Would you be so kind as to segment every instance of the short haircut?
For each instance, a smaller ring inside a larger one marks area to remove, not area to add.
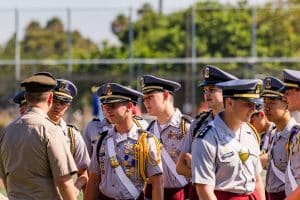
[[[50,92],[26,92],[25,95],[26,100],[29,104],[33,104],[47,101],[48,97]]]

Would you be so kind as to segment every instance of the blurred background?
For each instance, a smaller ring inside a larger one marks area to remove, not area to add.
[[[139,90],[139,78],[145,74],[151,74],[177,81],[182,84],[182,88],[176,95],[176,105],[186,113],[195,116],[202,107],[202,91],[196,86],[201,79],[201,71],[204,65],[209,64],[215,65],[241,78],[263,78],[268,75],[272,75],[282,78],[282,68],[300,69],[300,11],[300,0],[259,0],[255,1],[239,0],[202,1],[188,0],[128,0],[124,1],[118,0],[105,1],[101,0],[67,0],[63,2],[59,0],[47,1],[29,0],[23,1],[11,0],[0,3],[0,88],[0,108],[1,126],[5,126],[18,115],[18,107],[10,100],[20,89],[20,81],[38,71],[49,71],[59,78],[65,78],[74,82],[78,88],[79,94],[74,100],[66,118],[82,130],[92,117],[92,101],[93,97],[91,88],[106,82],[117,82]],[[142,113],[145,111],[140,103]]]

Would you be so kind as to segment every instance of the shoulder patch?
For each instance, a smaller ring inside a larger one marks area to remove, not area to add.
[[[93,118],[92,121],[100,121],[100,119],[98,118]]]
[[[198,138],[203,138],[208,131],[212,126],[210,125],[205,126],[203,129],[198,129],[200,130],[196,132],[195,137]]]
[[[75,125],[71,124],[67,124],[67,126],[73,128],[77,131],[78,131],[78,129]]]

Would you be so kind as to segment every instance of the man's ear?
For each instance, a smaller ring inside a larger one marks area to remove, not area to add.
[[[47,101],[48,105],[52,105],[53,99],[53,92],[49,92],[48,100]]]
[[[129,101],[127,104],[127,109],[131,109],[132,110],[134,106],[134,104],[133,103]]]
[[[263,111],[259,111],[259,115],[258,113],[259,117],[259,118],[263,119],[265,117],[265,113]]]
[[[231,98],[225,98],[225,104],[228,106],[232,107],[233,103],[233,99]]]
[[[164,91],[163,94],[164,101],[165,100],[167,100],[169,96],[170,95],[168,91]]]

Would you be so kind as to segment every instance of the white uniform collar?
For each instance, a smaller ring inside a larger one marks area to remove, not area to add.
[[[181,124],[180,122],[181,122],[182,113],[181,112],[177,107],[175,110],[175,111],[171,117],[169,121],[170,122],[168,122],[166,127],[170,125],[175,127],[179,128]]]
[[[137,140],[139,135],[138,134],[138,130],[139,128],[135,125],[137,124],[133,123],[131,128],[128,133],[123,134],[117,133],[119,132],[115,132],[115,129],[110,129],[115,133],[116,133],[115,136],[115,140],[118,144],[119,143],[123,141],[127,140],[127,138],[134,139],[132,140]]]

